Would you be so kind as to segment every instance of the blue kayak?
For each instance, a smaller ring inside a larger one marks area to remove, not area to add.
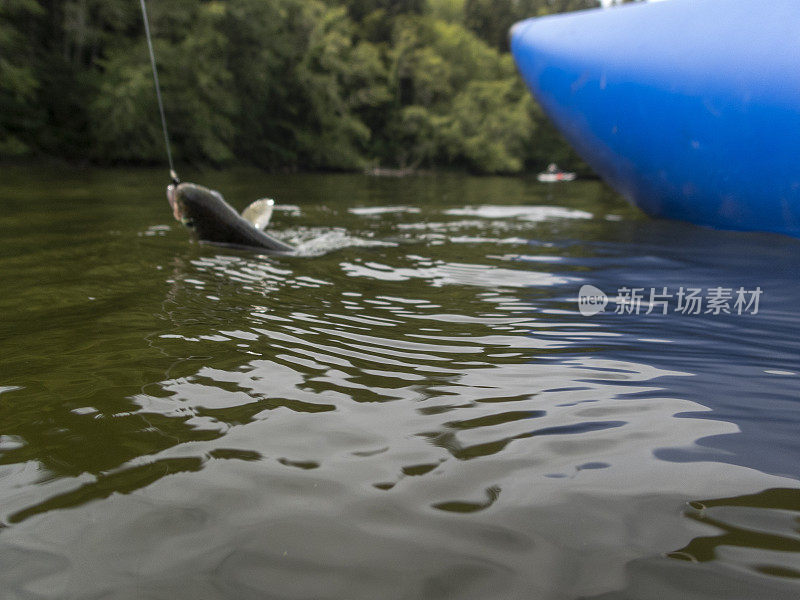
[[[625,198],[649,214],[724,229],[771,231],[800,237],[800,0],[774,0],[762,5],[751,0],[671,0],[663,3],[633,4],[609,10],[598,9],[526,20],[512,27],[511,48],[520,72],[544,110],[587,163]]]

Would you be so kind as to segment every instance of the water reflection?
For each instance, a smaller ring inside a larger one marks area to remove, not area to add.
[[[670,558],[695,562],[705,562],[720,560],[754,570],[763,574],[789,578],[800,578],[799,565],[800,557],[800,490],[793,488],[776,488],[749,495],[711,500],[692,501],[684,514],[687,518],[718,530],[719,534],[694,538],[687,546],[668,554]],[[747,552],[736,552],[744,548]]]

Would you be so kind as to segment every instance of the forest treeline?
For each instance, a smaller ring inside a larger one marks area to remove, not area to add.
[[[511,24],[525,17],[597,6],[595,0],[147,0],[169,129],[177,162],[200,164],[251,164],[270,170],[323,169],[351,170],[379,166],[403,168],[456,167],[480,173],[514,173],[554,161],[569,162],[572,156],[524,87],[508,52],[507,31]],[[0,0],[0,160],[51,157],[98,164],[155,164],[164,162],[165,152],[138,0]]]

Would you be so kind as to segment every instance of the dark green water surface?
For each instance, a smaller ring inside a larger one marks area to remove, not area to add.
[[[239,599],[800,598],[800,240],[770,235],[720,232],[645,218],[595,181],[547,186],[530,180],[434,175],[391,180],[354,175],[264,175],[251,171],[183,174],[220,191],[239,209],[258,197],[271,196],[279,203],[270,232],[300,247],[297,256],[276,257],[200,244],[173,219],[164,196],[164,171],[79,171],[1,168],[0,190],[0,599]],[[676,292],[681,288],[762,290],[758,312],[683,314],[672,308],[616,314],[614,300],[621,288]],[[612,300],[601,315],[581,316],[576,299],[584,284],[606,291]]]

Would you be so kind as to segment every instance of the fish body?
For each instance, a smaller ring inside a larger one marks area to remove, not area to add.
[[[273,201],[266,199],[255,201],[240,216],[235,209],[227,203],[219,192],[191,183],[182,183],[168,186],[167,195],[175,219],[194,230],[200,240],[217,244],[240,247],[255,248],[273,253],[290,253],[294,251],[293,247],[269,235],[262,230],[268,223],[272,210]]]

